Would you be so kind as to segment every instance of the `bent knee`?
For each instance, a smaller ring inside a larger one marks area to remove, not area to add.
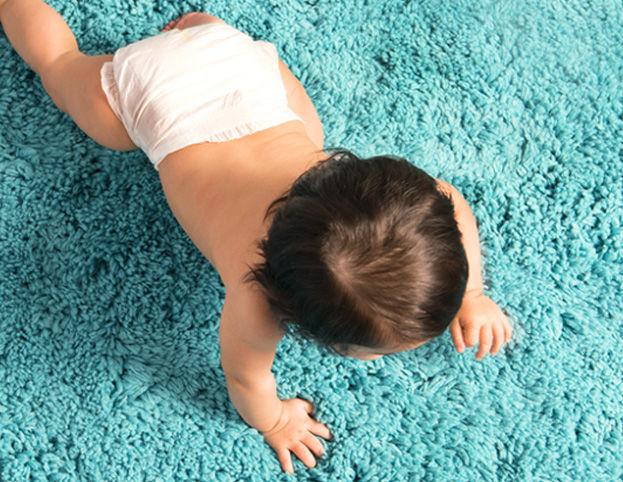
[[[68,83],[66,74],[66,64],[71,61],[77,56],[85,55],[76,50],[74,51],[69,51],[57,57],[55,61],[45,67],[39,75],[44,88],[56,106],[63,112],[68,113],[64,98]]]

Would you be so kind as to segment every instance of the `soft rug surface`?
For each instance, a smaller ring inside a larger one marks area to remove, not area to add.
[[[458,354],[448,333],[418,349],[367,362],[330,355],[316,345],[288,334],[280,344],[273,369],[281,398],[304,397],[316,404],[316,415],[336,436],[312,470],[292,454],[296,479],[325,481],[480,480],[615,481],[623,478],[623,321],[622,271],[623,153],[623,4],[619,1],[550,0],[536,1],[465,0],[373,1],[296,0],[219,2],[102,0],[98,2],[56,0],[48,2],[69,22],[84,53],[102,54],[159,32],[167,22],[187,11],[207,10],[254,37],[272,41],[314,101],[325,128],[325,145],[348,147],[361,156],[394,153],[457,187],[470,203],[479,223],[487,294],[506,311],[514,327],[513,340],[496,356],[475,360],[477,346]],[[0,480],[129,480],[287,480],[270,445],[240,418],[230,401],[219,361],[218,324],[225,293],[217,272],[193,245],[170,212],[155,170],[141,151],[120,154],[97,145],[52,103],[42,84],[0,33]]]

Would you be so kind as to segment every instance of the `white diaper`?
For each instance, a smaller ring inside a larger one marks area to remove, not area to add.
[[[113,111],[122,122],[134,143],[144,151],[157,170],[159,162],[168,154],[191,144],[203,142],[221,142],[241,137],[292,120],[304,121],[288,107],[287,97],[278,64],[278,53],[273,43],[254,40],[248,35],[226,24],[220,23],[208,23],[181,30],[173,29],[128,45],[117,50],[111,62],[104,63],[100,72],[102,87]]]

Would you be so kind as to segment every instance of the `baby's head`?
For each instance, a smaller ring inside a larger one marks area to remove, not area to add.
[[[465,291],[468,273],[468,265],[450,196],[438,190],[436,180],[404,159],[393,156],[358,157],[347,149],[339,149],[298,177],[289,189],[269,206],[266,215],[274,214],[267,236],[256,243],[264,262],[251,266],[245,281],[259,283],[278,322],[284,330],[290,324],[298,335],[315,341],[334,353],[362,359],[374,359],[384,354],[414,348],[442,334],[457,314]]]

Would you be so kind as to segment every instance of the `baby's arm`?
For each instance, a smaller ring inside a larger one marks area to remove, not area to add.
[[[230,289],[227,294],[221,320],[221,358],[231,400],[241,416],[247,423],[260,431],[268,444],[274,449],[284,471],[293,472],[291,452],[309,467],[314,467],[316,462],[312,453],[317,457],[323,456],[324,448],[315,435],[321,436],[328,440],[332,438],[328,427],[313,418],[314,405],[308,400],[297,398],[282,400],[277,397],[276,384],[271,369],[277,345],[284,333],[272,317],[266,298],[261,293],[247,288],[240,288],[237,295]]]
[[[282,335],[274,321],[267,319],[268,315],[261,309],[262,305],[251,306],[252,298],[248,294],[242,295],[240,287],[238,291],[228,290],[222,311],[220,325],[221,363],[225,376],[230,397],[236,409],[246,422],[261,432],[268,431],[278,424],[282,401],[277,397],[276,384],[271,368],[278,343]]]
[[[443,190],[451,196],[454,207],[456,221],[462,236],[463,245],[465,250],[469,268],[466,294],[478,292],[482,292],[483,286],[481,271],[480,243],[476,219],[469,205],[463,196],[455,187],[448,183],[437,179],[437,182]]]
[[[457,315],[450,325],[450,332],[454,343],[458,351],[462,352],[466,346],[472,347],[479,342],[479,348],[476,358],[481,360],[489,351],[493,356],[497,353],[504,342],[508,343],[512,334],[512,327],[507,317],[494,301],[485,295],[481,272],[480,245],[476,219],[466,200],[456,188],[450,184],[443,181],[437,180],[440,187],[451,196],[455,211],[455,218],[462,236],[462,240],[468,263],[468,277],[466,289],[461,306]]]

